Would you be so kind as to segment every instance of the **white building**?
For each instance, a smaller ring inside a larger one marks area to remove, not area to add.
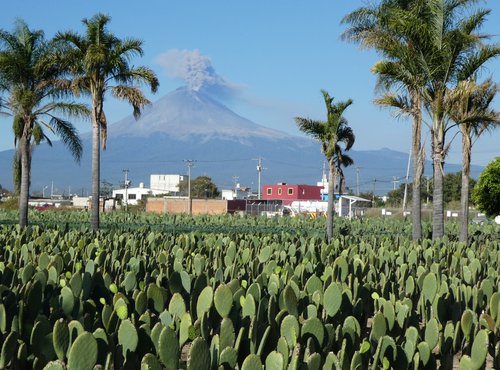
[[[137,205],[139,200],[146,199],[147,196],[164,194],[166,191],[161,191],[149,189],[144,187],[144,183],[140,182],[139,187],[124,189],[113,190],[112,196],[116,199],[122,201],[122,205],[128,204],[131,205]]]
[[[229,189],[223,190],[221,191],[222,199],[228,200],[243,199],[248,199],[252,195],[251,190],[250,188],[246,187],[240,187],[240,184],[237,184],[235,189]]]
[[[160,191],[163,193],[177,193],[180,191],[179,186],[180,183],[188,180],[188,176],[176,174],[150,174],[150,186],[151,190],[156,191]]]

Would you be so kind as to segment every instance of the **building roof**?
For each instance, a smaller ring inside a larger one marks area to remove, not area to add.
[[[372,202],[372,201],[367,199],[356,196],[348,195],[342,195],[339,197],[346,199],[354,201]]]

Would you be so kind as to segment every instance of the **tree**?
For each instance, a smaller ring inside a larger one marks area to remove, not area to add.
[[[377,71],[390,81],[404,82],[418,77],[415,92],[424,103],[430,116],[430,129],[432,149],[434,191],[433,198],[433,226],[432,239],[441,239],[444,234],[444,213],[443,190],[444,164],[447,150],[446,135],[450,128],[449,121],[445,107],[445,102],[450,90],[460,82],[472,78],[488,60],[500,54],[500,47],[483,43],[485,36],[477,33],[491,11],[487,10],[469,11],[470,6],[478,1],[472,0],[432,0],[428,1],[418,0],[406,0],[399,1],[385,0],[384,3],[397,10],[388,12],[397,16],[389,16],[388,22],[395,31],[392,38],[388,37],[382,45],[386,48],[385,54],[389,59],[388,63],[382,63],[377,66]],[[400,39],[407,44],[408,48],[396,48]],[[391,54],[396,50],[404,54]],[[358,18],[363,19],[362,15]]]
[[[88,116],[90,112],[86,106],[78,103],[64,101],[71,93],[68,81],[65,77],[67,70],[61,62],[60,54],[52,41],[46,41],[42,31],[30,29],[25,22],[18,20],[13,32],[0,31],[0,84],[7,93],[8,97],[4,103],[9,113],[13,118],[13,126],[15,142],[17,148],[13,166],[19,170],[19,225],[24,228],[28,223],[28,206],[31,171],[31,163],[34,146],[44,141],[51,145],[51,141],[46,133],[46,129],[59,136],[78,162],[82,152],[81,143],[74,125],[65,119],[69,117],[84,118]]]
[[[340,195],[345,193],[345,178],[344,173],[342,167],[347,167],[353,165],[354,163],[353,159],[348,155],[345,152],[349,151],[354,144],[355,140],[355,136],[353,131],[351,127],[346,126],[342,126],[339,130],[337,141],[337,145],[335,146],[334,163],[335,161],[336,172],[339,177],[339,185],[338,187]]]
[[[469,187],[470,168],[473,140],[478,138],[486,131],[492,128],[500,123],[500,114],[490,106],[499,88],[489,79],[480,85],[474,80],[461,81],[456,88],[450,93],[447,102],[447,113],[454,122],[458,124],[462,137],[462,162],[461,185],[461,224],[459,241],[468,243],[469,205],[469,198],[470,194]]]
[[[217,198],[221,195],[216,185],[209,176],[199,176],[191,181],[191,198]],[[182,182],[179,184],[180,194],[187,194],[188,184],[187,182]]]
[[[474,188],[473,195],[473,199],[477,208],[490,217],[500,215],[500,157],[497,157],[494,161],[487,165],[487,166],[481,174],[478,182]]]
[[[321,90],[327,110],[327,121],[317,121],[306,118],[296,117],[295,120],[300,130],[318,140],[321,145],[321,149],[327,160],[329,165],[329,180],[327,214],[327,237],[329,242],[333,238],[334,198],[334,192],[336,172],[336,167],[335,156],[339,138],[343,130],[347,128],[347,121],[343,116],[344,111],[352,104],[352,99],[342,102],[334,103],[334,98],[330,96],[327,91]]]
[[[412,153],[414,186],[412,192],[412,236],[414,240],[422,239],[421,210],[421,180],[424,168],[425,153],[421,142],[422,120],[422,99],[419,92],[425,81],[424,67],[418,51],[413,44],[414,42],[398,21],[406,12],[420,12],[420,8],[414,6],[415,1],[411,0],[394,1],[390,0],[384,0],[378,5],[363,7],[356,10],[344,17],[342,23],[350,25],[343,35],[345,39],[359,43],[365,47],[376,49],[386,58],[375,65],[371,70],[378,76],[378,86],[383,88],[383,94],[381,98],[374,100],[376,104],[397,109],[397,116],[404,116],[408,115],[412,117]],[[389,90],[393,87],[399,90],[399,94],[395,94]]]
[[[86,95],[90,96],[92,108],[92,199],[91,228],[96,231],[99,227],[100,162],[101,139],[102,137],[102,149],[105,150],[107,137],[107,122],[104,110],[104,101],[107,93],[132,105],[134,117],[139,118],[142,108],[150,103],[141,90],[141,86],[148,85],[153,93],[157,91],[159,83],[155,74],[150,68],[130,66],[129,62],[132,57],[138,55],[143,56],[142,41],[130,38],[122,40],[116,37],[112,32],[108,31],[107,26],[111,18],[102,14],[97,14],[90,19],[82,20],[87,30],[83,36],[72,32],[59,33],[55,38],[65,46],[68,62],[71,66],[74,77],[73,87],[78,91]]]

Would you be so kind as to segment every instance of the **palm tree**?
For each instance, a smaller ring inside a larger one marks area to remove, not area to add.
[[[150,103],[141,90],[141,85],[148,85],[152,92],[156,92],[159,85],[159,82],[155,74],[151,69],[141,66],[137,67],[131,66],[129,62],[132,56],[143,56],[142,41],[129,38],[121,40],[106,28],[111,18],[102,14],[97,14],[90,19],[84,19],[83,23],[86,28],[86,32],[83,36],[72,32],[59,33],[55,38],[66,46],[68,58],[72,63],[74,76],[74,88],[90,97],[92,105],[92,202],[91,227],[96,231],[99,227],[100,169],[100,150],[102,137],[102,149],[105,150],[107,137],[107,123],[104,111],[104,100],[107,93],[132,105],[135,118],[139,118],[142,108]]]
[[[321,144],[321,149],[327,160],[329,165],[329,181],[327,215],[327,235],[328,241],[332,241],[333,235],[334,201],[334,186],[336,174],[336,167],[335,156],[339,138],[341,133],[347,126],[347,121],[343,116],[344,111],[352,104],[352,99],[342,102],[334,103],[334,98],[330,96],[327,91],[321,90],[327,110],[327,121],[317,121],[306,118],[296,117],[295,120],[300,130],[318,140]]]
[[[47,130],[58,135],[78,162],[82,152],[82,146],[75,127],[63,117],[85,118],[90,113],[86,105],[63,101],[70,93],[64,67],[60,62],[57,50],[52,43],[45,40],[43,31],[29,29],[26,23],[18,20],[12,33],[0,29],[0,83],[7,93],[7,98],[4,103],[13,119],[13,127],[15,142],[17,148],[14,166],[20,165],[19,204],[19,223],[22,228],[28,225],[28,206],[32,156],[34,147],[44,141],[52,145],[50,138],[46,134]]]
[[[399,81],[406,86],[407,82],[415,80],[416,84],[410,84],[408,90],[410,98],[417,98],[423,102],[431,117],[430,130],[432,144],[433,176],[434,185],[433,194],[433,239],[443,238],[444,232],[444,217],[443,188],[444,164],[447,148],[445,138],[450,128],[444,107],[448,92],[461,81],[471,78],[486,62],[500,53],[500,47],[482,44],[485,37],[477,33],[487,17],[489,10],[478,10],[464,17],[465,11],[477,0],[387,0],[383,2],[394,9],[387,23],[394,32],[386,35],[386,39],[377,44],[373,41],[376,37],[367,37],[369,45],[374,44],[377,49],[382,49],[389,62],[380,64],[375,70],[389,81]],[[407,45],[406,49],[396,47],[401,40]],[[364,35],[363,31],[355,28],[353,32]],[[412,108],[419,104],[411,104]],[[363,16],[357,16],[362,20]]]
[[[347,154],[345,152],[349,151],[354,144],[355,140],[355,136],[352,128],[342,124],[338,131],[337,145],[335,146],[334,163],[335,161],[336,173],[339,178],[339,195],[342,195],[345,191],[345,178],[344,173],[342,167],[346,167],[350,166],[354,164],[354,160]],[[344,143],[344,148],[339,144]]]
[[[378,80],[377,86],[383,89],[383,94],[381,98],[374,100],[376,104],[398,109],[400,115],[407,115],[412,117],[412,150],[413,172],[412,203],[412,234],[413,240],[420,240],[422,236],[421,213],[421,180],[424,168],[425,153],[421,142],[422,120],[422,101],[420,95],[420,90],[424,84],[423,63],[422,57],[414,47],[414,41],[406,35],[406,31],[398,20],[405,17],[406,12],[420,12],[421,8],[417,7],[414,0],[385,0],[377,6],[363,7],[349,14],[341,22],[350,25],[343,35],[344,39],[359,43],[364,47],[376,49],[384,55],[387,59],[380,61],[372,68],[372,72],[377,74]],[[389,90],[394,87],[399,90],[399,94],[394,94]]]
[[[491,129],[500,123],[500,114],[490,106],[498,90],[496,85],[490,78],[481,84],[478,84],[473,80],[462,81],[458,85],[448,96],[446,107],[447,114],[459,127],[462,137],[462,168],[461,191],[461,215],[460,242],[468,243],[469,188],[471,154],[474,138],[478,138],[486,131]]]

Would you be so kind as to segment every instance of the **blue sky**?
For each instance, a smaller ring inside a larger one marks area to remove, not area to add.
[[[135,37],[144,40],[145,56],[134,63],[150,66],[158,73],[161,85],[158,93],[150,99],[155,100],[185,83],[171,67],[167,75],[161,56],[175,48],[177,54],[196,52],[229,87],[224,99],[225,104],[239,114],[260,124],[299,135],[293,120],[296,115],[323,120],[325,112],[320,90],[325,89],[338,99],[352,98],[354,103],[345,114],[356,134],[356,150],[387,148],[408,152],[410,145],[410,122],[393,118],[389,110],[383,110],[373,105],[375,80],[369,69],[379,59],[374,52],[364,51],[339,39],[344,27],[340,25],[341,17],[367,2],[362,0],[344,1],[321,0],[305,2],[279,0],[250,2],[223,0],[169,1],[153,0],[146,2],[107,0],[55,0],[45,1],[25,0],[18,2],[4,2],[0,14],[0,27],[11,31],[15,18],[22,18],[33,28],[43,29],[49,38],[58,30],[82,31],[81,19],[90,17],[97,12],[104,12],[112,17],[110,28],[120,37]],[[500,154],[500,129],[491,135],[487,135],[476,144],[473,159],[474,164],[484,165]],[[494,9],[484,30],[494,35],[493,41],[500,42],[500,2],[491,0],[481,5]],[[108,97],[105,107],[110,123],[117,121],[132,113],[130,108]],[[0,150],[13,148],[9,120],[1,119]],[[492,75],[495,81],[499,82],[500,60],[489,63],[484,75]],[[459,145],[453,145],[448,162],[459,163],[461,158]],[[89,131],[89,123],[82,123],[77,125],[81,132]],[[495,107],[500,110],[500,98]]]

